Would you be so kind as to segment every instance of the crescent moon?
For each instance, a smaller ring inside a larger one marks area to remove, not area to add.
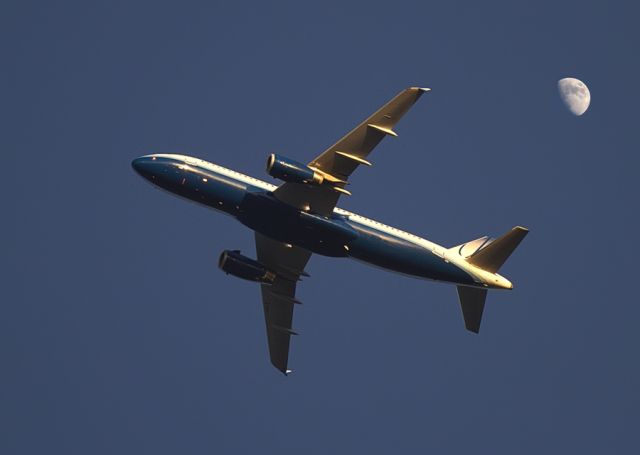
[[[591,97],[588,87],[581,81],[575,78],[564,78],[558,81],[558,89],[562,100],[570,112],[577,116],[580,116],[586,112],[590,104]]]

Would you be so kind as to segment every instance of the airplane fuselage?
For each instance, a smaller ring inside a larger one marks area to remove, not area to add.
[[[289,245],[295,245],[320,255],[335,257],[350,257],[392,271],[420,278],[453,283],[466,286],[486,288],[512,289],[511,283],[499,274],[488,272],[469,263],[460,256],[430,241],[350,212],[337,208],[327,217],[297,209],[277,199],[273,194],[276,186],[199,159],[182,155],[156,154],[135,159],[133,165],[137,172],[154,184],[170,192],[233,216],[244,225],[266,236]]]

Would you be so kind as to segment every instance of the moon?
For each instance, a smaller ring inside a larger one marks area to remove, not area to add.
[[[558,89],[562,100],[570,112],[577,116],[580,116],[586,112],[590,104],[591,97],[588,87],[581,81],[575,78],[564,78],[558,81]]]

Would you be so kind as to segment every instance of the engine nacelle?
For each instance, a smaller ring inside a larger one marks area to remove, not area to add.
[[[224,250],[220,256],[218,265],[221,270],[236,277],[251,281],[269,284],[273,284],[277,274],[270,271],[260,263],[243,255],[238,251]]]
[[[310,168],[306,165],[279,155],[272,154],[268,157],[266,170],[268,174],[283,181],[295,183],[321,185],[324,180],[324,176]]]

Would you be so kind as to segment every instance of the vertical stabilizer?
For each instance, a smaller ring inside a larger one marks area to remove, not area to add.
[[[466,261],[482,269],[492,273],[496,273],[527,234],[529,230],[523,227],[518,226],[513,228],[510,232],[495,240],[469,257]]]
[[[457,289],[466,329],[477,334],[479,331],[480,325],[486,298],[487,294],[487,290],[485,289],[461,286],[457,286]]]

